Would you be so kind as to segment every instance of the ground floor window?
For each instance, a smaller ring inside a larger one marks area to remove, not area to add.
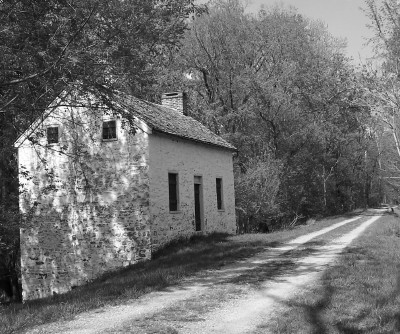
[[[169,194],[169,210],[172,211],[178,211],[179,192],[178,185],[178,174],[176,173],[168,173]]]
[[[219,210],[223,210],[223,199],[222,194],[223,196],[222,189],[222,178],[216,178],[216,187],[217,205],[217,209]]]

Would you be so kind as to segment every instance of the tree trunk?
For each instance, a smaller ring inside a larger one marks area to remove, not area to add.
[[[12,291],[12,295],[11,297],[13,302],[18,302],[22,300],[21,292],[19,287],[18,276],[15,272],[14,274],[10,275],[10,284]]]

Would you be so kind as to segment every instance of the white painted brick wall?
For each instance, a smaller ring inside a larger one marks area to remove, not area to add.
[[[156,248],[180,236],[189,236],[195,234],[194,207],[194,175],[202,176],[203,187],[204,233],[221,232],[232,234],[236,233],[232,152],[213,146],[159,134],[152,134],[149,139],[149,157],[150,199],[151,233],[153,247]],[[168,171],[179,173],[179,187],[180,209],[177,213],[169,213],[169,200]],[[224,210],[217,211],[216,178],[223,178],[223,194]]]

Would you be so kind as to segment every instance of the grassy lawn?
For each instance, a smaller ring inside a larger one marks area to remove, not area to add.
[[[386,215],[376,223],[369,227],[365,233],[354,241],[337,263],[325,273],[321,285],[302,295],[296,297],[288,303],[288,308],[284,315],[260,328],[260,333],[267,328],[275,333],[313,333],[317,334],[344,333],[369,333],[373,334],[384,333],[400,333],[400,219],[392,215]]]
[[[196,274],[199,270],[218,268],[230,262],[243,258],[249,257],[263,250],[267,247],[275,247],[298,236],[318,230],[336,223],[348,217],[333,217],[335,218],[321,220],[311,224],[297,227],[291,230],[265,234],[241,235],[237,236],[213,235],[206,237],[198,237],[174,243],[155,254],[152,261],[144,262],[125,268],[123,270],[105,275],[99,279],[85,286],[76,288],[69,293],[42,300],[29,302],[22,304],[0,305],[0,333],[17,333],[41,324],[61,320],[72,319],[76,314],[107,305],[117,305],[139,297],[144,294],[170,286],[178,283],[185,277]]]

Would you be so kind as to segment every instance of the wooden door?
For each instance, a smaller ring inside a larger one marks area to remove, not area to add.
[[[194,189],[194,205],[195,225],[195,230],[197,231],[201,231],[202,229],[202,187],[201,180],[200,176],[195,178]]]

